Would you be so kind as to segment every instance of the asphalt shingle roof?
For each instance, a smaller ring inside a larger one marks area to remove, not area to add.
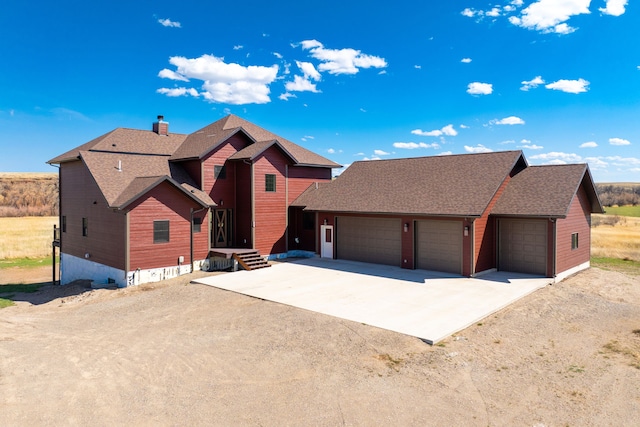
[[[524,168],[527,164],[520,150],[488,153],[355,162],[336,179],[327,185],[320,185],[317,190],[312,186],[293,203],[299,206],[306,206],[306,210],[339,212],[413,214],[448,216],[481,216],[503,182],[516,166]]]
[[[531,166],[520,172],[510,180],[503,193],[492,210],[493,215],[523,216],[566,217],[572,201],[582,183],[586,183],[587,194],[591,202],[591,208],[594,213],[604,213],[600,203],[586,164]]]

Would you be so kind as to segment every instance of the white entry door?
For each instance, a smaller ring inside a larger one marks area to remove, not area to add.
[[[321,225],[321,258],[333,258],[333,225]]]

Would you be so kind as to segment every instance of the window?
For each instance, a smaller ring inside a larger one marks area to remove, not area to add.
[[[579,245],[578,234],[579,233],[572,233],[571,238],[571,249],[573,250],[577,249]]]
[[[265,174],[265,191],[268,192],[276,192],[276,175],[274,174]]]
[[[67,224],[66,216],[62,216],[61,221],[61,230],[62,232],[66,232]]]
[[[162,220],[160,221],[154,221],[154,234],[153,238],[155,243],[164,243],[170,241],[169,236],[170,236],[169,229],[169,220]]]
[[[194,233],[198,233],[201,232],[202,218],[198,217],[194,217],[193,220],[193,231]]]
[[[88,235],[88,218],[82,218],[82,236],[87,237]]]
[[[214,168],[214,178],[217,179],[226,179],[226,167],[223,165],[215,165]]]
[[[302,219],[303,226],[303,230],[314,230],[315,228],[315,213],[309,212],[303,212],[303,221]]]

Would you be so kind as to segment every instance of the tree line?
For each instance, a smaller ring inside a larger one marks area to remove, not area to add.
[[[601,203],[605,206],[626,206],[630,205],[635,206],[640,204],[640,184],[633,184],[618,183],[614,184],[596,184],[596,188],[600,198]]]
[[[59,211],[58,186],[58,178],[57,174],[29,174],[27,173],[17,174],[4,173],[0,175],[0,217],[46,216],[57,216]]]

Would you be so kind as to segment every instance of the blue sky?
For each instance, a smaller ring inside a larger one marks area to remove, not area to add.
[[[164,114],[172,132],[191,133],[231,112],[344,165],[360,160],[522,149],[531,164],[588,162],[596,182],[640,181],[640,46],[637,29],[640,23],[640,6],[634,0],[446,1],[405,2],[345,1],[304,2],[220,1],[27,1],[7,0],[0,11],[0,171],[56,171],[46,160],[118,127],[149,129],[158,114]]]

